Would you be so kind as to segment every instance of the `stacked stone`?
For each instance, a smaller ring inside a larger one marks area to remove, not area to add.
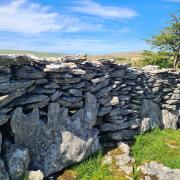
[[[180,72],[174,72],[170,70],[153,71],[141,70],[133,68],[126,64],[122,65],[118,64],[113,60],[87,61],[85,56],[67,56],[63,58],[47,59],[40,59],[32,56],[0,55],[0,144],[3,149],[3,155],[4,159],[0,158],[0,179],[9,173],[11,179],[15,178],[18,179],[27,168],[29,163],[29,156],[31,164],[28,166],[34,169],[40,170],[47,176],[83,159],[100,149],[99,136],[101,137],[102,142],[113,142],[113,145],[123,140],[127,141],[136,135],[140,130],[145,131],[155,127],[160,127],[162,122],[166,128],[170,127],[175,129],[178,128],[180,104]],[[21,167],[22,171],[19,174],[18,168],[11,167],[11,160],[19,163],[15,167]],[[20,151],[22,156],[19,161],[13,159]],[[5,168],[4,161],[8,169]],[[12,172],[12,168],[16,171]]]
[[[170,69],[164,69],[160,70],[155,70],[150,72],[145,70],[147,78],[145,96],[146,98],[151,100],[155,103],[159,105],[160,109],[161,109],[162,115],[163,126],[166,128],[170,128],[177,129],[179,121],[180,111],[180,72],[178,71],[173,71]]]
[[[110,72],[111,84],[112,89],[109,96],[110,101],[103,106],[110,106],[108,114],[105,117],[102,125],[100,125],[100,132],[102,132],[111,140],[108,142],[116,141],[118,142],[122,140],[126,140],[130,139],[137,134],[139,130],[141,119],[141,109],[143,97],[143,72],[139,70],[134,69],[126,65],[113,64],[113,67]]]

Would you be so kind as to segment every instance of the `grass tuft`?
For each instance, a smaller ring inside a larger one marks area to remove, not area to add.
[[[135,143],[132,147],[132,154],[135,159],[136,159],[138,165],[139,164],[148,161],[154,161],[162,163],[162,164],[171,168],[180,168],[180,131],[177,131],[169,129],[165,130],[155,129],[154,131],[142,135],[138,135],[136,138],[136,142]]]

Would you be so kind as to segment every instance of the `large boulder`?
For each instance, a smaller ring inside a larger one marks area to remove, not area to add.
[[[9,180],[9,176],[7,170],[6,172],[6,168],[3,160],[0,158],[0,180]]]
[[[17,145],[9,143],[7,140],[4,144],[5,156],[5,160],[7,168],[9,175],[12,180],[17,180],[21,179],[24,174],[26,171],[28,167],[30,160],[27,148],[18,147]]]
[[[159,127],[163,126],[162,125],[162,120],[161,111],[159,105],[150,100],[146,99],[143,100],[141,115],[143,120],[142,119],[141,131],[144,132],[149,130],[152,129]]]
[[[12,130],[15,136],[15,144],[22,145],[28,148],[30,155],[31,160],[30,167],[37,170],[41,170],[45,176],[47,176],[58,171],[59,171],[68,166],[81,161],[88,156],[97,151],[101,148],[99,143],[98,136],[98,131],[92,127],[95,125],[97,116],[98,106],[95,96],[90,93],[85,93],[85,103],[84,107],[75,112],[71,117],[68,114],[68,108],[60,108],[60,105],[57,103],[50,103],[48,107],[48,120],[46,124],[41,120],[39,118],[39,111],[36,107],[30,114],[24,114],[21,107],[17,108],[14,113],[11,120],[11,124]]]
[[[164,109],[163,111],[162,109],[162,119],[164,127],[164,128],[168,128],[175,129],[176,131],[178,123],[178,122],[180,115],[180,111],[176,110],[178,111],[169,111]]]

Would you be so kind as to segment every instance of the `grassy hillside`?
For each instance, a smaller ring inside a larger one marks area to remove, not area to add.
[[[35,51],[21,50],[0,50],[0,54],[32,54],[39,57],[57,57],[65,55],[62,53],[56,53],[42,52]]]

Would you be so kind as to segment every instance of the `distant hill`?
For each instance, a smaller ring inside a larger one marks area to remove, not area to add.
[[[127,59],[135,59],[139,58],[137,59],[141,58],[141,52],[137,51],[134,51],[130,52],[120,52],[108,54],[96,55],[89,55],[88,57],[89,59],[100,58],[115,58],[119,59],[117,58],[124,59],[122,58]]]
[[[38,57],[57,57],[65,55],[62,53],[57,53],[43,52],[34,51],[22,50],[0,50],[0,54],[32,54]]]

